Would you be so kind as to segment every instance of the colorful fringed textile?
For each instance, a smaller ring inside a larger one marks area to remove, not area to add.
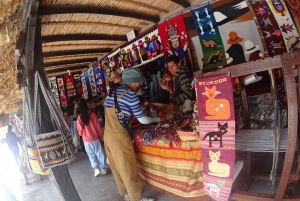
[[[60,99],[58,91],[58,85],[57,87],[56,77],[51,77],[50,79],[49,77],[50,88],[54,96],[56,102],[59,107],[60,107]]]
[[[205,190],[209,196],[218,201],[227,201],[230,194],[233,181],[233,174],[235,158],[235,119],[231,77],[227,74],[208,78],[202,78],[197,80],[198,114],[199,123],[200,139],[202,149],[203,163],[203,181]]]
[[[299,37],[299,35],[297,29],[297,28],[294,23],[287,7],[284,1],[282,0],[266,0],[266,1],[269,6],[270,10],[273,14],[280,28],[280,31],[284,39],[284,42],[285,44],[288,52],[290,48],[291,48],[288,42],[291,37]]]
[[[182,200],[200,200],[200,197],[205,196],[205,193],[203,189],[202,176],[202,158],[201,149],[199,141],[182,142],[181,146],[172,145],[172,148],[167,144],[160,140],[153,144],[148,144],[148,146],[142,146],[137,148],[137,162],[141,178],[152,187],[157,190],[169,194]]]
[[[139,147],[145,145],[154,144],[158,141],[160,140],[161,141],[165,143],[163,144],[169,144],[171,148],[173,144],[173,143],[177,146],[181,145],[181,141],[175,129],[170,128],[168,127],[164,127],[149,125],[141,125],[136,129],[132,130],[133,134],[135,137],[135,141],[137,146]]]

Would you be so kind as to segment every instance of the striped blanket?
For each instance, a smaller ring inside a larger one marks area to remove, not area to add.
[[[155,144],[150,144],[147,146],[138,147],[137,152],[137,162],[141,178],[150,186],[159,191],[164,192],[178,198],[185,200],[200,200],[202,196],[205,196],[202,180],[202,158],[201,149],[199,141],[194,141],[182,142],[181,146],[172,145],[166,144],[160,140]]]

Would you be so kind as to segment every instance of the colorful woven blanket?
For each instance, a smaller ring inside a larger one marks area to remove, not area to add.
[[[235,119],[233,99],[231,77],[227,74],[208,78],[202,78],[197,80],[198,114],[199,123],[200,139],[202,149],[203,171],[203,182],[206,193],[215,200],[222,201],[228,200],[230,194],[233,181],[233,174],[235,158]]]
[[[169,145],[160,140],[153,144],[148,144],[148,146],[142,146],[137,148],[137,162],[141,178],[150,186],[159,191],[169,194],[182,200],[186,200],[190,201],[195,200],[199,201],[201,197],[206,195],[203,189],[202,176],[202,159],[200,143],[199,141],[194,141],[182,142],[181,146],[176,146],[174,142],[171,149]]]

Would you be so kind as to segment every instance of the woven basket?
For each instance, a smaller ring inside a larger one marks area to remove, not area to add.
[[[198,131],[191,131],[193,132],[187,131],[181,131],[177,130],[177,133],[181,140],[184,141],[192,141],[199,140],[200,136]]]

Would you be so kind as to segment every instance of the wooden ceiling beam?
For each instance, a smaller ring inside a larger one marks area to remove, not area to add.
[[[47,52],[43,52],[43,57],[53,57],[57,56],[74,55],[83,54],[100,53],[98,54],[108,53],[112,51],[112,48],[104,48],[100,49],[89,49],[75,50],[61,51]]]
[[[66,72],[58,72],[56,73],[47,73],[48,78],[49,77],[60,76],[66,74]],[[79,73],[81,73],[84,69],[85,68],[81,69],[75,70],[70,70],[70,73],[74,74]]]
[[[49,70],[48,71],[46,67],[45,70],[47,73],[54,73],[61,72],[65,71],[67,73],[68,70],[73,70],[84,69],[90,67],[87,65],[76,65],[78,66],[73,66],[60,68]]]
[[[96,57],[92,57],[90,58],[79,59],[69,60],[59,61],[46,63],[45,62],[44,67],[56,66],[61,65],[73,64],[78,63],[93,62],[97,61],[99,59]]]
[[[148,15],[146,14],[123,10],[112,8],[108,8],[92,6],[40,6],[39,9],[39,15],[49,15],[58,14],[79,13],[98,14],[111,15],[123,17],[128,17],[142,20],[151,21],[155,23],[159,22],[160,18],[159,16]]]
[[[93,22],[75,21],[64,21],[62,22],[46,22],[42,23],[42,26],[57,26],[62,25],[60,26],[71,25],[77,25],[94,26],[100,26],[111,27],[126,28],[130,29],[139,30],[141,29],[141,27],[135,26],[126,25],[111,23],[97,22]]]
[[[100,34],[68,34],[66,35],[56,35],[42,36],[42,43],[47,43],[61,41],[69,41],[86,40],[101,40],[120,41],[127,41],[127,37],[122,35],[118,35]]]
[[[173,2],[177,4],[182,6],[182,7],[186,8],[190,6],[191,6],[190,2],[186,0],[170,0]]]

